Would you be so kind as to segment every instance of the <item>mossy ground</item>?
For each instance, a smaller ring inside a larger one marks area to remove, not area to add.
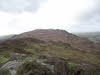
[[[73,48],[68,47],[65,45],[61,45],[57,44],[59,45],[55,44],[57,45],[50,43],[32,43],[30,48],[23,48],[26,50],[33,53],[33,56],[36,57],[42,54],[42,55],[51,56],[62,57],[66,59],[69,59],[75,62],[80,63],[87,63],[95,65],[100,65],[100,55],[88,53],[77,50],[71,49]]]
[[[3,66],[1,65],[9,61],[10,59],[10,53],[9,53],[6,51],[2,52],[0,54],[0,66]]]
[[[11,75],[9,71],[5,71],[5,72],[0,73],[0,75]]]
[[[61,43],[57,42],[59,43],[51,42],[46,42],[29,39],[27,40],[28,39],[24,40],[20,40],[19,42],[19,38],[18,40],[11,41],[3,44],[1,48],[0,49],[1,52],[0,55],[1,56],[3,57],[3,60],[1,57],[0,59],[2,59],[2,63],[3,62],[7,61],[9,59],[10,55],[10,53],[16,52],[20,53],[24,53],[30,55],[32,56],[30,57],[37,58],[41,55],[49,56],[60,57],[66,59],[68,59],[73,62],[78,63],[85,63],[94,65],[99,66],[100,66],[100,55],[96,54],[89,53],[80,51],[76,49],[74,49],[68,44]],[[26,60],[30,60],[32,59],[26,58]],[[4,52],[7,51],[9,52]],[[33,58],[32,60],[34,60]]]

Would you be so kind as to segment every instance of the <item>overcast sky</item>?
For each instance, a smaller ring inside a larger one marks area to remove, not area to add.
[[[20,33],[36,29],[49,29],[47,28],[54,29],[64,29],[70,32],[87,32],[100,31],[100,0],[0,0],[0,35],[14,34],[19,33]]]

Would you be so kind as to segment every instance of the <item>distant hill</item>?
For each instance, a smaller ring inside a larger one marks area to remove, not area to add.
[[[16,35],[6,35],[4,36],[0,36],[0,41],[3,41],[11,38]]]
[[[73,34],[66,32],[68,31],[63,30],[55,29],[57,30],[51,29],[38,29],[36,30],[24,33],[21,34],[14,37],[13,39],[24,38],[24,39],[27,38],[34,38],[45,41],[52,41],[66,43],[70,44],[73,48],[84,51],[89,52],[95,52],[93,53],[98,52],[96,53],[100,52],[100,44],[97,44],[91,41],[86,38],[82,38],[81,36],[81,38]]]
[[[87,33],[75,33],[77,36],[82,37],[88,38],[90,40],[97,43],[100,43],[100,32],[89,32]]]

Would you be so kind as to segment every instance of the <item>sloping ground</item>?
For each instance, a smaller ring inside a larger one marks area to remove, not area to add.
[[[69,60],[70,61],[77,63],[82,63],[80,64],[86,63],[84,64],[89,64],[97,66],[100,66],[100,55],[96,54],[94,54],[86,52],[81,51],[73,48],[70,44],[58,42],[51,42],[53,41],[49,42],[51,41],[47,42],[38,40],[36,39],[28,38],[26,39],[18,39],[8,40],[4,42],[1,44],[0,45],[0,54],[3,58],[4,56],[4,59],[9,57],[10,55],[10,53],[15,53],[13,52],[18,53],[24,53],[30,55],[32,55],[34,57],[38,57],[42,55],[48,56],[61,57]]]
[[[45,41],[50,41],[61,42],[70,44],[73,48],[77,48],[76,49],[88,52],[96,53],[100,52],[100,44],[95,43],[91,41],[86,38],[81,38],[77,36],[67,32],[64,30],[60,30],[56,29],[58,30],[50,29],[40,29],[36,30],[28,32],[15,36],[13,39],[20,38],[34,38],[39,39]]]

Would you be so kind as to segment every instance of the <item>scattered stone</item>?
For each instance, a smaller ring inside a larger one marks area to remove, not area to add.
[[[47,56],[43,55],[41,55],[40,54],[39,59],[47,59]]]
[[[14,53],[13,53],[10,58],[10,60],[19,60],[24,58],[28,56],[26,54]]]

